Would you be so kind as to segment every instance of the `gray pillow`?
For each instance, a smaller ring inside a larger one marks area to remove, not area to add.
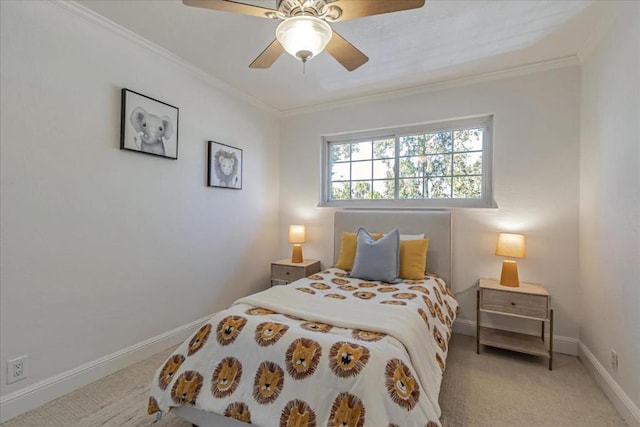
[[[399,277],[399,231],[395,229],[378,240],[375,240],[364,228],[360,227],[357,233],[357,248],[353,267],[350,274],[351,277],[358,278],[365,280],[382,281],[392,283],[398,283],[402,281]]]

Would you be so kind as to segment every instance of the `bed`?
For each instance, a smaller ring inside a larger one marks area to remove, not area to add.
[[[215,315],[171,355],[154,375],[148,409],[151,415],[173,410],[176,414],[198,426],[238,427],[247,422],[263,426],[313,426],[317,425],[434,427],[440,425],[438,397],[452,326],[459,307],[447,285],[451,280],[451,213],[446,211],[369,211],[347,210],[335,212],[334,221],[334,260],[340,265],[343,255],[340,251],[347,232],[353,233],[360,228],[386,232],[396,227],[405,238],[421,234],[428,238],[427,273],[399,283],[351,277],[346,270],[331,267],[304,279],[239,299],[229,308]],[[362,270],[358,264],[352,270]]]

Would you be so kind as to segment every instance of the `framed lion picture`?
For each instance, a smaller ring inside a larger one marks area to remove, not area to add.
[[[242,170],[243,154],[242,149],[233,147],[213,141],[208,141],[208,176],[207,185],[211,187],[216,187],[234,189],[242,189]]]

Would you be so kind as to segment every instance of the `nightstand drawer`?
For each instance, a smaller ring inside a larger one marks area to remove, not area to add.
[[[507,313],[541,319],[547,319],[549,310],[547,296],[524,294],[487,289],[483,289],[481,295],[480,309],[503,313]]]
[[[273,264],[271,266],[271,278],[274,280],[294,281],[305,277],[305,267],[296,267],[283,265]]]

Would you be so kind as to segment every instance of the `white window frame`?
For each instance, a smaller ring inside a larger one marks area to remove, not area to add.
[[[493,196],[493,115],[485,115],[476,117],[393,128],[328,135],[322,136],[321,149],[321,166],[320,195],[319,206],[328,207],[357,208],[492,208],[496,206]],[[396,160],[395,164],[396,198],[398,189],[397,189],[399,161],[398,144],[399,138],[403,136],[460,130],[471,128],[483,128],[482,167],[482,198],[398,199],[330,200],[331,178],[329,148],[332,143],[340,143],[366,141],[374,139],[391,138],[396,139]]]

